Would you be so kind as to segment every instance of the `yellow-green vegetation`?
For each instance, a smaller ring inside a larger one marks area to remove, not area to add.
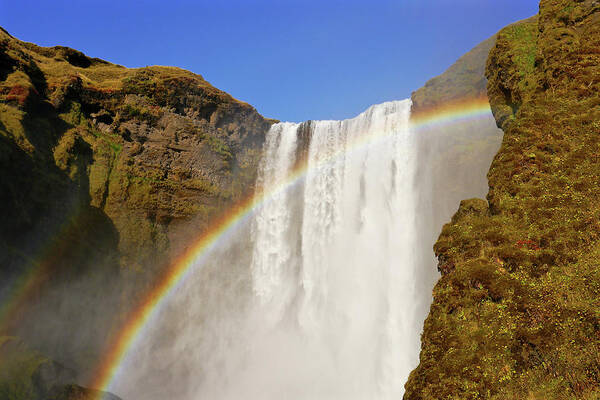
[[[210,147],[214,152],[222,156],[227,159],[232,158],[231,150],[229,146],[221,139],[213,136],[208,136],[207,140]]]
[[[537,48],[537,26],[535,18],[523,23],[517,23],[506,28],[503,32],[502,40],[506,40],[513,44],[517,43],[520,45],[512,47],[512,61],[518,71],[518,77],[523,81],[534,76],[534,67]],[[521,88],[524,93],[526,88]]]
[[[489,99],[495,116],[505,133],[503,144],[488,173],[490,189],[487,200],[474,199],[462,202],[451,222],[445,226],[435,247],[442,275],[434,290],[434,301],[424,327],[420,364],[407,381],[405,399],[600,399],[600,201],[600,5],[597,1],[542,0],[538,18],[510,26],[500,32],[489,57],[487,69]]]
[[[0,136],[32,164],[32,183],[51,180],[61,181],[63,189],[77,192],[81,202],[99,208],[112,220],[120,234],[119,250],[122,254],[123,266],[145,264],[145,260],[155,260],[157,251],[167,257],[166,224],[175,219],[187,219],[202,210],[214,210],[205,214],[205,224],[235,199],[252,190],[256,167],[242,168],[240,162],[248,151],[253,152],[261,146],[264,133],[272,122],[264,119],[250,106],[213,87],[199,75],[178,68],[158,66],[130,69],[88,56],[76,50],[60,46],[45,48],[17,40],[0,29],[0,57],[2,61],[0,75]],[[5,176],[16,194],[26,190],[9,176]],[[3,205],[5,209],[19,207],[13,194]],[[156,241],[164,244],[157,248]]]
[[[35,295],[9,299],[18,303],[19,316],[2,322],[1,333],[16,334],[49,358],[65,360],[84,377],[94,367],[109,335],[106,331],[92,330],[88,326],[103,326],[109,331],[162,272],[172,258],[236,201],[252,192],[264,135],[274,121],[265,119],[252,107],[213,87],[199,75],[178,68],[157,66],[130,69],[88,56],[76,50],[59,46],[47,48],[19,41],[0,28],[0,207],[3,211],[0,227],[0,281],[4,288],[11,286],[30,271],[43,278],[36,282]],[[15,386],[1,386],[0,398],[30,399],[27,385],[15,377]],[[0,371],[25,376],[30,364],[23,349],[24,356]],[[65,387],[58,399],[84,392],[76,388]],[[54,326],[78,327],[57,335]],[[0,291],[0,303],[7,302],[6,294],[18,291]],[[37,321],[52,315],[52,326]],[[64,302],[57,293],[67,293],[72,301]],[[82,311],[81,304],[87,304],[94,312]]]

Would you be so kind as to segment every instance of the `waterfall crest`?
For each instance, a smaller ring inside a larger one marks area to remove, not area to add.
[[[184,283],[147,328],[141,341],[134,347],[111,391],[129,400],[143,399],[280,400],[385,400],[402,398],[408,373],[417,365],[420,333],[431,300],[430,293],[437,274],[431,248],[443,223],[448,220],[462,198],[484,195],[487,188],[485,174],[501,138],[492,118],[428,132],[413,132],[410,125],[410,99],[376,105],[351,120],[274,124],[267,135],[257,181],[258,196],[265,198],[248,223],[230,235]]]
[[[416,314],[415,269],[421,267],[415,263],[416,198],[414,188],[416,161],[414,139],[409,129],[410,101],[396,101],[373,106],[355,118],[343,121],[313,121],[303,128],[310,131],[304,186],[294,197],[278,192],[258,213],[254,222],[255,242],[252,264],[253,287],[258,299],[276,302],[279,309],[265,308],[265,313],[276,319],[268,322],[272,328],[285,335],[295,336],[294,343],[302,349],[298,354],[277,363],[291,373],[291,381],[277,380],[269,383],[270,390],[279,385],[282,391],[298,383],[298,375],[305,375],[304,382],[295,395],[286,394],[287,399],[314,399],[329,393],[328,398],[388,398],[401,395],[404,382],[410,370],[416,366],[419,328],[422,323]],[[290,173],[300,152],[290,148],[302,127],[286,123],[276,125],[269,131],[266,142],[267,154],[261,167],[259,182],[267,191],[281,183],[282,176]],[[300,230],[290,226],[294,212],[301,217],[293,222],[300,225]]]

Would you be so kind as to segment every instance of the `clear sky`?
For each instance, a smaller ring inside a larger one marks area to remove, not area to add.
[[[298,121],[309,119],[340,119],[354,116],[372,104],[408,97],[426,81],[442,72],[464,53],[508,24],[538,13],[538,0],[151,0],[144,1],[124,0],[0,0],[0,24],[17,38],[44,46],[63,45],[78,49],[89,55],[130,67],[153,65],[174,65],[199,73],[213,85],[254,106],[263,115],[281,120]]]

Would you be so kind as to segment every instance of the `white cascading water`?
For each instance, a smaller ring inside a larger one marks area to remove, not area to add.
[[[485,173],[501,139],[491,117],[477,125],[465,125],[459,131],[412,132],[410,126],[410,100],[377,104],[353,119],[341,121],[311,121],[300,124],[284,123],[274,124],[267,135],[256,187],[268,195],[248,226],[242,228],[185,282],[148,328],[126,361],[125,372],[110,388],[126,400],[148,399],[271,400],[380,400],[401,399],[408,374],[417,365],[420,333],[430,302],[436,271],[431,246],[440,230],[461,199],[486,193]],[[298,179],[291,179],[298,166],[305,163],[307,172]],[[477,154],[469,159],[474,150],[463,143],[477,144]],[[432,208],[443,210],[434,216]]]
[[[416,163],[413,140],[409,128],[410,101],[397,101],[374,106],[354,119],[343,121],[315,121],[303,127],[287,123],[275,125],[267,135],[267,155],[262,165],[260,182],[267,192],[285,182],[296,160],[298,129],[309,129],[310,143],[308,149],[307,172],[302,190],[293,197],[287,192],[279,192],[257,213],[255,225],[255,243],[251,267],[255,294],[262,307],[269,327],[293,338],[296,353],[271,368],[285,368],[291,373],[285,380],[280,376],[268,383],[269,390],[290,399],[347,398],[363,399],[390,398],[400,396],[407,375],[416,364],[418,348],[418,328],[422,322],[417,319],[414,285],[415,277],[415,200],[413,184]],[[290,225],[295,212],[301,214],[300,230]]]
[[[290,241],[295,240],[289,233],[292,222],[292,211],[290,205],[292,195],[291,191],[281,190],[273,193],[268,201],[259,209],[252,226],[253,248],[251,267],[252,275],[252,287],[258,301],[264,306],[271,306],[269,310],[264,313],[266,318],[271,319],[270,325],[281,320],[284,316],[293,294],[295,283],[294,274],[297,264]],[[257,186],[263,190],[276,187],[285,183],[291,170],[294,166],[297,142],[296,130],[298,124],[288,123],[280,123],[273,126],[267,136],[265,144],[265,152],[257,182]]]

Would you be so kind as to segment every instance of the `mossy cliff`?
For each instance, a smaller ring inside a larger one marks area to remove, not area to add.
[[[46,48],[20,41],[0,28],[0,239],[0,304],[13,307],[10,315],[0,313],[0,333],[17,334],[33,347],[70,366],[91,366],[103,346],[112,326],[136,300],[136,292],[149,285],[171,257],[175,255],[233,203],[252,192],[264,136],[273,121],[265,119],[252,107],[213,87],[200,76],[178,68],[158,66],[130,69],[88,56],[67,47]]]
[[[489,55],[486,71],[490,103],[498,124],[504,131],[503,143],[488,172],[489,188],[487,199],[464,200],[451,222],[445,225],[435,248],[441,276],[434,290],[434,300],[424,327],[420,364],[407,381],[405,399],[600,399],[600,208],[600,20],[600,3],[596,0],[542,0],[538,17],[508,27],[501,31]]]
[[[201,216],[199,231],[212,214],[242,195],[253,183],[257,153],[270,122],[264,119],[250,106],[213,87],[198,75],[173,67],[153,67],[129,69],[97,59],[92,59],[77,51],[62,47],[45,48],[19,41],[0,30],[0,133],[2,140],[3,183],[8,190],[3,191],[2,208],[6,213],[2,233],[29,229],[23,221],[35,222],[45,210],[57,206],[46,196],[58,191],[57,185],[71,185],[83,202],[105,214],[118,230],[122,268],[142,268],[167,248],[171,226],[192,216]],[[33,172],[47,175],[33,183]],[[17,162],[32,164],[17,166]]]

